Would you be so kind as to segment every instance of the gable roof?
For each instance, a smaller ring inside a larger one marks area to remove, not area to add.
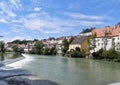
[[[71,44],[82,44],[87,38],[87,36],[79,36],[77,37],[73,40]]]
[[[108,36],[110,37],[117,36],[119,35],[120,31],[120,24],[113,26],[107,26],[103,28],[99,28],[95,29],[92,30],[92,33],[96,33],[97,36],[95,37],[104,37],[104,32],[106,31],[110,33]]]

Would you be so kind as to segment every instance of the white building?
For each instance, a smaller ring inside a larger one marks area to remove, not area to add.
[[[28,42],[27,43],[27,44],[25,48],[24,49],[25,52],[28,52],[30,49],[31,51],[34,46],[35,42],[34,41],[30,41]]]
[[[120,51],[120,24],[119,24],[115,26],[108,26],[103,28],[93,29],[92,33],[96,33],[96,38],[95,39],[91,39],[91,46],[95,45],[95,49],[90,50],[91,52],[91,53],[95,51],[95,52],[101,49],[102,48],[108,50],[112,48],[115,48],[116,51]]]
[[[88,36],[92,35],[92,32],[88,32],[84,33],[80,33],[79,36]]]

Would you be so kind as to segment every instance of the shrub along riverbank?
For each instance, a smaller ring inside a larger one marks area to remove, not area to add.
[[[116,52],[114,48],[113,48],[109,50],[105,50],[101,49],[99,51],[92,53],[93,59],[105,60],[110,61],[120,62],[120,53],[117,52],[117,50]]]
[[[29,51],[30,54],[34,54],[45,55],[56,55],[57,53],[56,47],[54,46],[53,46],[49,48],[50,47],[45,47],[41,41],[37,41],[33,48],[31,48],[33,49]]]
[[[117,50],[116,52],[114,48],[113,48],[109,50],[100,49],[99,51],[92,53],[93,54],[89,57],[93,59],[104,60],[111,61],[120,62],[120,53],[117,52]],[[55,45],[49,47],[44,45],[41,41],[37,41],[33,47],[32,50],[29,50],[30,55],[31,54],[46,55],[57,55],[57,51],[56,46],[53,46]],[[88,52],[86,56],[86,52],[80,51],[82,50],[78,47],[76,47],[76,49],[69,51],[67,50],[69,50],[69,46],[72,41],[74,38],[73,38],[69,41],[66,40],[66,39],[63,41],[62,54],[64,56],[75,58],[86,58],[87,55],[88,57]],[[14,52],[21,52],[25,51],[23,49],[19,49],[15,44],[12,48]],[[1,41],[0,46],[1,52],[5,52],[4,47],[4,43],[2,42]]]
[[[75,50],[71,50],[71,51],[66,53],[66,56],[74,58],[85,58],[85,53],[81,51],[79,47],[78,48],[77,46]]]

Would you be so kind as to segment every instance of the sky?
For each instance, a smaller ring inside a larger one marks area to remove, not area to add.
[[[107,0],[109,1],[103,0],[0,0],[0,35],[4,37],[2,38],[5,42],[10,41],[17,39],[42,39],[52,37],[56,37],[72,35],[77,35],[84,29],[94,27],[98,28],[110,25],[111,26],[117,24],[119,21],[120,23],[120,0]]]

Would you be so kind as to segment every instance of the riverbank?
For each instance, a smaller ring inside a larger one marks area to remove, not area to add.
[[[38,77],[34,75],[30,74],[29,73],[29,72],[22,70],[9,70],[5,71],[7,70],[4,70],[0,71],[0,85],[60,85],[56,83],[48,80],[42,79],[41,79]]]
[[[54,82],[49,80],[43,79],[40,78],[35,75],[31,74],[29,71],[20,69],[15,69],[13,66],[12,68],[12,64],[16,64],[18,62],[22,62],[27,60],[26,56],[24,55],[22,55],[26,58],[23,58],[18,61],[18,60],[11,63],[11,62],[6,66],[1,67],[0,70],[0,85],[60,85]],[[9,66],[10,64],[11,66]]]

